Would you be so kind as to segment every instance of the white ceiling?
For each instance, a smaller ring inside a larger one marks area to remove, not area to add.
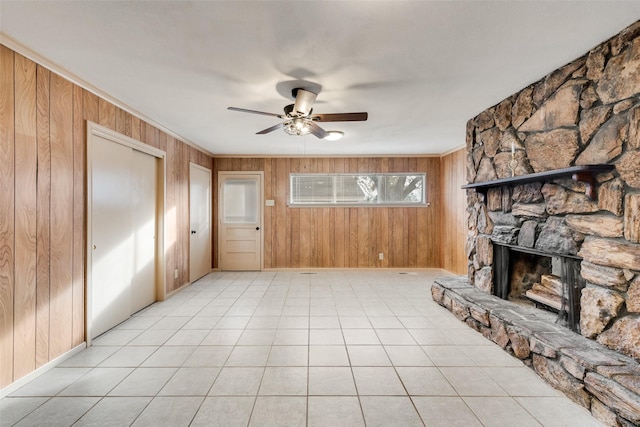
[[[0,1],[0,29],[5,44],[22,45],[74,76],[189,142],[215,154],[334,155],[439,154],[464,145],[466,120],[579,56],[640,18],[640,1],[616,1],[251,1]],[[322,124],[325,129],[344,130],[345,138],[334,143],[310,136],[290,137],[280,130],[263,136],[254,133],[278,123],[278,118],[228,111],[228,105],[281,114],[293,87],[321,86],[314,113],[369,112],[368,122]]]

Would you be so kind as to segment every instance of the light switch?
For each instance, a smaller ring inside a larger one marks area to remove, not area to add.
[[[275,201],[273,200],[267,199],[266,202],[266,206],[275,206]]]

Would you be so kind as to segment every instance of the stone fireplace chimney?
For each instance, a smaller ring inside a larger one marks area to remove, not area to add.
[[[586,284],[580,295],[580,333],[616,351],[640,361],[640,209],[640,24],[636,23],[575,61],[563,67],[470,120],[467,127],[467,179],[470,184],[499,183],[488,187],[467,189],[469,231],[466,245],[469,262],[469,281],[484,292],[492,293],[496,276],[494,250],[497,243],[530,249],[551,255],[566,255],[582,259],[580,275]],[[539,179],[509,182],[510,178],[539,176]],[[602,167],[586,172],[593,164]]]
[[[467,201],[468,234],[465,248],[468,259],[468,277],[448,277],[437,279],[431,289],[433,299],[461,320],[531,367],[549,383],[592,412],[594,416],[609,426],[640,425],[640,20],[591,51],[469,120],[466,131]],[[560,313],[572,304],[578,312],[570,329],[560,326],[552,313],[498,298],[508,298],[510,293],[555,307]],[[562,274],[557,274],[549,263],[562,263]],[[552,259],[534,262],[525,258],[529,255]],[[505,261],[505,257],[516,259],[524,253],[525,261]]]

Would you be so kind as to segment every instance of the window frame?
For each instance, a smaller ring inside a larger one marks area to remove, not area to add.
[[[371,173],[359,172],[357,173],[290,173],[287,202],[287,206],[292,208],[337,207],[361,207],[365,208],[382,207],[412,207],[417,208],[431,206],[427,199],[427,174],[424,172],[409,172]],[[376,176],[376,186],[380,185],[380,180],[382,177],[397,176],[401,177],[416,176],[422,176],[422,200],[418,202],[408,201],[409,202],[397,201],[388,202],[379,200],[373,201],[347,202],[340,202],[336,200],[337,192],[338,177],[360,177],[363,176],[369,177]],[[302,202],[293,200],[294,192],[294,180],[299,177],[325,177],[332,180],[332,201],[327,202],[323,201],[319,202]]]

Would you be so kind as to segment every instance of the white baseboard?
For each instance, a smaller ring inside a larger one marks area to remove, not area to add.
[[[29,382],[50,370],[80,352],[86,348],[86,342],[84,342],[79,345],[59,356],[32,372],[19,379],[8,386],[0,390],[0,399],[14,392]]]

